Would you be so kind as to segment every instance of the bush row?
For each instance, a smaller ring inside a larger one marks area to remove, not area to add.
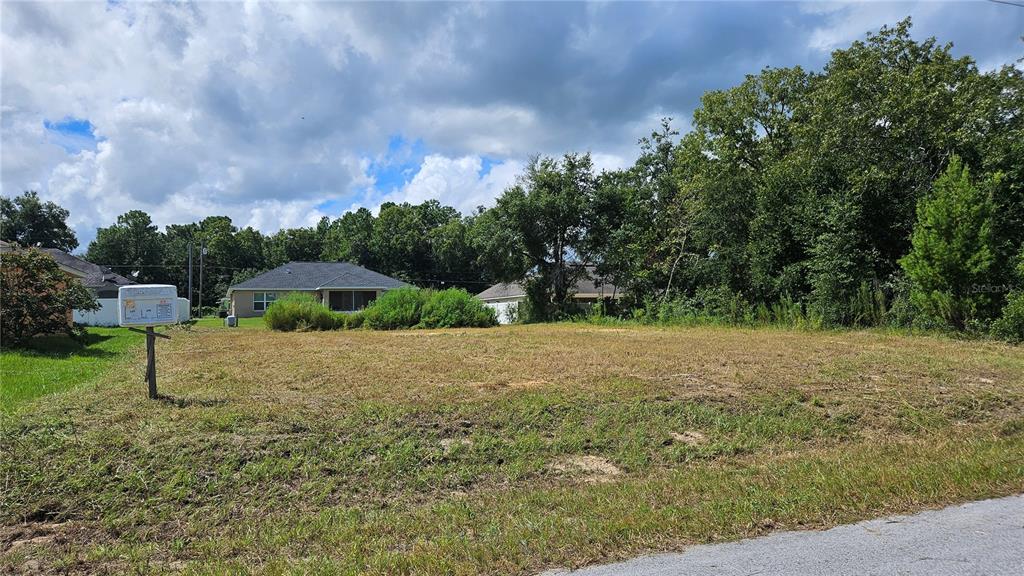
[[[264,322],[268,328],[280,331],[295,331],[353,329],[364,327],[380,330],[415,328],[485,327],[497,325],[495,312],[462,289],[450,289],[439,291],[403,288],[385,292],[363,311],[351,313],[333,312],[309,294],[299,293],[288,294],[276,301],[264,314]]]
[[[616,315],[614,306],[594,305],[583,319],[589,323],[608,324],[631,322],[646,324],[688,325],[773,326],[802,329],[817,329],[829,327],[822,314],[813,304],[784,296],[773,304],[753,303],[726,288],[701,288],[693,295],[646,302],[644,306],[632,310],[632,314]],[[974,321],[958,329],[922,309],[911,296],[908,279],[898,274],[888,282],[880,284],[863,283],[846,307],[852,314],[845,322],[846,326],[866,328],[872,327],[931,332],[962,333],[976,337],[989,336],[1015,343],[1024,343],[1024,289],[1011,292],[1001,317],[989,323]]]

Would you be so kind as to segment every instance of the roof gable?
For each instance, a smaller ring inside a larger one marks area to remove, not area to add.
[[[78,277],[84,287],[96,289],[106,287],[115,287],[125,285],[135,284],[135,282],[108,269],[55,248],[45,248],[41,249],[52,257],[62,269]]]
[[[525,292],[520,283],[500,283],[492,286],[477,295],[477,298],[484,300],[494,299],[513,298],[525,296]]]

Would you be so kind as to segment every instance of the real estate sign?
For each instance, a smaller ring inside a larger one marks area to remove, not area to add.
[[[118,291],[119,321],[120,326],[151,326],[173,324],[177,322],[177,294],[175,286],[169,285],[151,284],[147,285],[133,285],[120,287]]]

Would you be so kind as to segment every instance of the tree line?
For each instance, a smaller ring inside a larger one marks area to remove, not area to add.
[[[834,53],[821,71],[769,67],[731,88],[705,93],[686,134],[680,135],[668,120],[639,144],[639,158],[627,169],[597,172],[588,153],[535,158],[492,207],[466,216],[437,202],[383,205],[377,215],[363,208],[307,228],[294,228],[267,235],[217,216],[159,231],[144,212],[131,211],[98,232],[85,257],[136,275],[138,280],[186,285],[185,250],[189,242],[208,246],[204,302],[222,296],[230,284],[290,260],[347,260],[423,286],[460,286],[476,292],[496,281],[523,281],[533,317],[544,320],[565,314],[575,281],[585,274],[616,286],[621,295],[614,314],[666,318],[682,314],[738,317],[796,314],[824,325],[925,325],[967,330],[984,329],[1009,313],[1024,316],[1024,298],[1020,297],[1024,259],[1024,78],[1013,65],[982,72],[970,57],[954,57],[949,44],[911,39],[909,18]]]

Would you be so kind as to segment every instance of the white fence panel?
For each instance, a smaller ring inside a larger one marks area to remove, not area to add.
[[[189,321],[190,317],[189,304],[188,299],[179,297],[177,300],[178,322],[180,323]]]
[[[96,300],[100,304],[100,309],[96,311],[89,311],[73,310],[73,322],[89,326],[118,326],[118,302],[117,298],[101,298]]]
[[[117,298],[101,298],[96,300],[100,305],[100,309],[96,311],[89,311],[73,310],[73,321],[87,326],[119,326],[118,307],[118,302]],[[190,318],[188,306],[188,300],[185,298],[178,298],[178,322],[186,322]]]

